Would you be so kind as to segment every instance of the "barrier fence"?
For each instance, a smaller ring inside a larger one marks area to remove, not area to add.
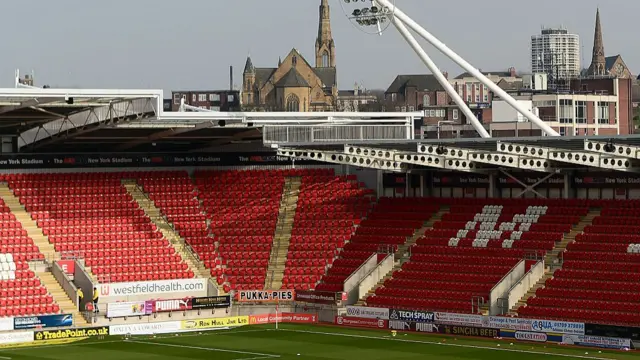
[[[640,341],[640,329],[636,328],[539,319],[530,319],[435,312],[395,309],[347,306],[344,317],[339,315],[330,320],[335,326],[421,333],[426,333],[483,338],[504,338],[527,342],[563,344],[610,349],[634,349],[633,341]],[[0,333],[0,344],[12,344],[59,339],[102,337],[110,335],[145,335],[217,330],[250,325],[285,323],[313,324],[326,321],[318,313],[286,312],[269,312],[246,315],[171,321],[153,322],[82,328],[73,328],[72,315],[68,314],[9,318],[3,319],[4,329],[8,330],[10,326],[17,331]],[[175,301],[180,310],[187,306],[219,307],[231,301],[228,296],[170,300],[165,301]],[[160,301],[155,301],[155,309],[161,308]],[[145,303],[143,309],[147,308]]]

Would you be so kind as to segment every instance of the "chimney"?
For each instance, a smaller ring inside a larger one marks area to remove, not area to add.
[[[511,67],[507,70],[509,71],[511,77],[516,77],[517,75],[515,67]]]
[[[442,73],[446,79],[449,79],[449,73],[447,71],[443,71]]]
[[[233,66],[230,66],[229,81],[229,90],[232,91],[233,91]]]

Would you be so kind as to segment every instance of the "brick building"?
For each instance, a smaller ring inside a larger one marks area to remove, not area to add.
[[[227,112],[240,111],[240,95],[239,91],[223,90],[190,90],[186,91],[172,91],[172,98],[171,111],[178,111],[182,97],[185,101],[185,104],[209,110]]]

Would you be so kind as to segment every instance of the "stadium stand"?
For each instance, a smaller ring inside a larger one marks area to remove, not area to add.
[[[412,247],[410,260],[402,265],[402,269],[394,272],[392,277],[367,300],[368,306],[395,307],[409,306],[413,308],[466,313],[472,311],[471,298],[480,298],[487,302],[490,289],[527,254],[541,258],[554,247],[587,212],[588,208],[579,204],[572,205],[563,200],[505,199],[486,200],[480,199],[449,199],[450,211]]]
[[[0,317],[22,316],[50,314],[58,313],[60,309],[46,289],[35,275],[30,269],[23,255],[19,255],[20,259],[14,256],[10,253],[3,253],[0,253],[0,284],[2,288],[0,290]]]
[[[86,265],[100,283],[172,279],[193,277],[179,256],[127,192],[120,180],[125,176],[121,173],[69,173],[59,174],[36,173],[11,175],[8,180],[9,186],[55,248],[60,253],[84,258]]]
[[[393,252],[397,251],[399,246],[404,245],[408,238],[412,236],[440,207],[429,199],[381,198],[379,202],[374,204],[366,219],[362,221],[351,238],[340,253],[338,258],[322,279],[322,283],[317,286],[317,290],[338,292],[343,290],[344,281],[373,254],[382,248],[386,248]]]
[[[316,288],[316,284],[325,273],[327,268],[331,266],[337,253],[350,239],[354,231],[354,226],[358,225],[372,205],[372,191],[363,187],[357,180],[356,176],[335,176],[333,170],[328,169],[312,174],[306,174],[302,176],[302,182],[286,264],[285,275],[283,279],[283,288],[308,290]]]
[[[554,272],[553,277],[546,281],[545,287],[537,290],[535,296],[529,299],[527,305],[519,308],[517,313],[521,316],[542,316],[546,318],[588,322],[627,325],[636,325],[640,323],[640,315],[637,310],[640,305],[640,257],[637,218],[640,213],[637,201],[600,201],[601,214],[595,218],[592,225],[586,226],[583,233],[577,235],[574,242],[568,244],[567,249],[563,254],[563,267]]]

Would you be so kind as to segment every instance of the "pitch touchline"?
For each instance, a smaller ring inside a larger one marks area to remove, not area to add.
[[[393,341],[431,345],[449,346],[454,347],[478,349],[486,350],[503,351],[521,353],[552,356],[570,358],[596,360],[613,360],[611,359],[580,355],[576,355],[553,353],[525,350],[498,348],[462,344],[440,343],[425,341],[406,339],[400,339],[351,334],[322,332],[302,330],[284,329],[280,329],[277,331],[283,331],[303,333],[332,336],[337,336],[358,338]],[[272,331],[276,329],[268,329]]]
[[[129,340],[126,342],[133,343],[144,344],[157,346],[161,346],[181,348],[209,351],[222,352],[249,355],[254,355],[259,356],[253,358],[245,359],[243,360],[258,359],[275,358],[279,358],[281,355],[276,355],[260,353],[241,351],[224,349],[203,347],[186,345],[172,344],[159,342],[149,341],[145,341]]]

